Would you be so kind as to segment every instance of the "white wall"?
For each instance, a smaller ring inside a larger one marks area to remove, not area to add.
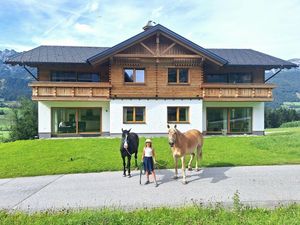
[[[249,107],[253,108],[253,112],[252,129],[254,131],[264,131],[264,102],[203,102],[203,130],[206,131],[206,108],[209,107]]]
[[[111,134],[117,134],[121,133],[121,128],[126,129],[132,128],[132,131],[138,133],[151,134],[160,133],[158,134],[167,133],[167,106],[188,106],[189,110],[190,124],[177,124],[178,130],[185,131],[191,129],[197,129],[202,131],[202,100],[185,100],[187,99],[179,100],[160,99],[156,100],[154,99],[149,100],[145,99],[138,100],[126,99],[119,99],[117,100],[111,100],[110,105],[110,130]],[[146,124],[123,124],[123,106],[141,106],[145,107],[146,120]]]
[[[68,102],[62,101],[39,101],[38,104],[38,129],[39,133],[51,133],[51,107],[79,107],[77,108],[84,107],[101,107],[102,109],[102,132],[109,132],[110,130],[110,125],[109,121],[110,121],[109,101],[96,102],[94,101],[89,102],[77,101],[72,101]]]

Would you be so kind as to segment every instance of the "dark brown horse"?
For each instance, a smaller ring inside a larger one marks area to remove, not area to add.
[[[201,132],[195,129],[190,130],[184,133],[182,133],[176,128],[176,124],[172,129],[168,124],[168,132],[169,144],[172,150],[173,156],[175,163],[175,174],[174,178],[177,179],[178,177],[178,158],[181,158],[182,165],[183,183],[186,184],[185,163],[185,155],[190,154],[191,156],[190,160],[188,164],[188,170],[192,170],[191,164],[194,158],[195,154],[195,149],[196,151],[196,168],[197,172],[199,170],[198,165],[198,159],[202,159],[203,136]]]

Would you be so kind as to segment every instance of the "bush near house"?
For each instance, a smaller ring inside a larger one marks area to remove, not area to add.
[[[281,124],[280,128],[281,126],[281,128],[294,127],[300,127],[300,121],[293,121],[292,122],[288,122]]]

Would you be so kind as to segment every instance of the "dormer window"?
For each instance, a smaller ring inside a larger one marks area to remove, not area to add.
[[[145,83],[145,69],[141,68],[125,68],[124,71],[124,82],[127,83]]]
[[[188,69],[186,68],[168,68],[168,83],[171,84],[187,84],[189,81],[189,76]]]

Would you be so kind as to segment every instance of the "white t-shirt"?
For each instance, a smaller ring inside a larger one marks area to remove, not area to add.
[[[152,157],[153,155],[153,149],[150,147],[145,147],[144,151],[145,153],[145,157]]]

